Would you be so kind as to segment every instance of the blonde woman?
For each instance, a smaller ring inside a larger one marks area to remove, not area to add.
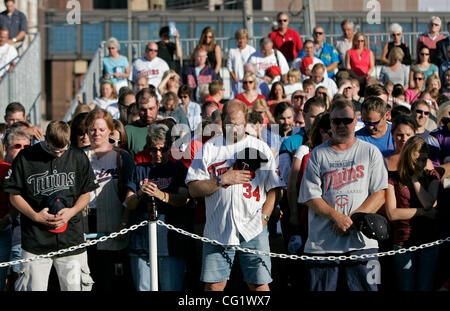
[[[260,98],[255,101],[251,111],[254,111],[260,113],[263,118],[263,124],[274,124],[276,123],[267,103],[265,100]]]
[[[367,37],[361,32],[359,32],[354,35],[352,46],[352,49],[348,50],[346,54],[346,68],[350,73],[353,77],[357,78],[361,81],[364,79],[368,79],[375,67],[375,58],[373,53],[368,47]]]
[[[244,102],[247,106],[251,107],[257,99],[265,99],[265,97],[257,92],[258,82],[256,76],[252,73],[248,72],[244,76],[242,83],[244,91],[245,92],[237,94],[235,98],[240,100]]]
[[[293,68],[289,70],[287,75],[288,79],[288,84],[284,84],[285,94],[287,98],[291,98],[291,96],[295,91],[299,90],[303,90],[303,88],[301,80],[301,73],[300,69],[294,68]]]
[[[379,80],[385,85],[389,80],[394,84],[400,84],[405,87],[407,87],[409,83],[409,66],[403,65],[402,61],[404,57],[404,53],[400,47],[395,47],[391,49],[391,50],[388,56],[388,64],[382,67],[379,76]]]
[[[161,96],[168,92],[172,92],[176,94],[178,93],[178,91],[180,84],[180,76],[173,70],[169,70],[164,73],[164,74],[161,82],[158,87],[158,91]]]

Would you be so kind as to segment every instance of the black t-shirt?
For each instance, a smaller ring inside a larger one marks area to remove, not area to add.
[[[171,42],[165,43],[162,41],[157,42],[158,48],[158,57],[159,57],[166,61],[170,69],[175,70],[174,54],[176,50],[176,46],[175,43]]]
[[[92,168],[88,159],[84,152],[80,149],[71,147],[60,157],[55,157],[43,149],[42,144],[38,143],[20,152],[15,159],[12,165],[12,169],[4,182],[4,191],[13,194],[21,195],[34,211],[39,212],[44,208],[43,203],[47,196],[57,193],[65,196],[70,207],[74,205],[80,196],[97,188]],[[21,219],[22,249],[38,255],[78,245],[84,242],[82,215],[78,213],[70,219],[66,230],[61,233],[52,233],[43,225],[34,222],[23,214]],[[72,255],[82,253],[84,248],[73,252],[63,254],[62,256]]]

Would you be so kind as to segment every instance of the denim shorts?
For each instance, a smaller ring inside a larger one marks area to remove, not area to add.
[[[235,254],[235,250],[227,249],[222,246],[216,245],[209,243],[203,243],[203,259],[201,277],[201,282],[212,283],[216,283],[228,280],[231,272]],[[258,285],[268,284],[272,282],[271,273],[271,261],[269,256],[264,256],[240,252],[238,253],[241,270],[243,274],[244,281],[251,284]],[[254,238],[247,242],[240,235],[240,247],[269,252],[270,250],[267,227],[265,225],[262,232]]]

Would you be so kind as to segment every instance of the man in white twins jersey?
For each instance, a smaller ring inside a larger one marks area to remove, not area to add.
[[[157,89],[159,85],[165,72],[169,70],[168,64],[162,59],[158,57],[158,46],[155,42],[150,42],[146,47],[145,52],[145,56],[134,61],[129,79],[135,86],[139,77],[143,76],[147,77],[148,83],[152,85]]]
[[[205,237],[219,242],[225,245],[238,245],[242,247],[264,251],[270,251],[267,227],[267,222],[275,205],[281,196],[281,188],[285,185],[277,173],[275,160],[271,151],[266,143],[251,136],[245,134],[247,107],[244,103],[238,100],[233,100],[224,107],[222,117],[223,131],[224,135],[215,137],[206,142],[196,156],[188,172],[186,179],[190,195],[195,198],[205,197],[206,213],[206,222],[204,232]],[[235,252],[210,243],[204,243],[201,279],[205,284],[205,290],[219,291],[224,289],[231,273],[231,264],[234,260]],[[272,282],[270,257],[238,252],[239,260],[244,278],[251,290],[269,290],[268,283]],[[266,157],[267,161],[262,163],[260,168],[252,171],[236,168],[237,154],[248,148],[252,148],[257,150]]]
[[[355,115],[354,107],[351,101],[345,100],[337,100],[331,105],[330,116],[332,136],[328,141],[316,147],[312,152],[301,184],[298,202],[308,205],[308,237],[304,250],[305,254],[327,256],[372,254],[378,252],[378,242],[365,236],[362,232],[354,228],[351,216],[356,213],[375,213],[385,202],[385,190],[388,186],[387,170],[381,153],[376,146],[356,138],[354,132],[357,121]],[[368,290],[373,291],[377,290],[377,276],[373,279],[369,277],[375,273],[380,273],[377,257],[349,262],[331,261],[307,261],[306,265],[310,278],[310,290],[336,291],[338,283],[344,284],[348,290],[355,291]],[[337,280],[344,277],[343,283]]]

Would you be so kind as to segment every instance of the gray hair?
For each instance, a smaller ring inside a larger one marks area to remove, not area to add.
[[[120,46],[119,42],[116,38],[112,37],[110,38],[106,41],[106,47],[109,47],[111,45],[115,46],[119,50],[120,50]]]
[[[393,23],[392,25],[391,23],[390,29],[390,33],[394,33],[397,32],[402,33],[402,29],[401,25],[397,23]]]
[[[273,41],[268,37],[263,37],[260,41],[260,46],[264,46],[270,43],[271,44],[273,44]]]
[[[6,140],[7,144],[7,145],[11,145],[14,139],[19,138],[25,138],[31,142],[32,138],[30,135],[21,128],[17,127],[19,128],[15,128],[7,132]]]
[[[440,26],[442,23],[441,19],[437,16],[432,16],[430,19],[429,23],[431,24],[433,21],[433,20],[437,20],[439,23]]]
[[[354,24],[352,20],[348,19],[346,19],[342,21],[341,24],[341,28],[343,28],[343,26],[348,24],[350,26],[353,28],[354,28]]]
[[[160,123],[152,123],[149,128],[148,130],[147,139],[147,145],[154,145],[159,142],[164,142],[164,144],[169,146],[171,145],[170,132],[169,128],[167,125]]]

